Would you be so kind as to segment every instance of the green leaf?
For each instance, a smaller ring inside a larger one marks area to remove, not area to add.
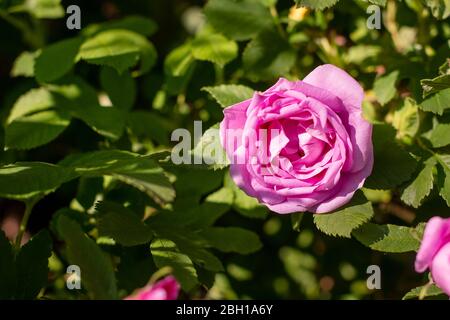
[[[16,272],[14,258],[14,253],[11,245],[9,241],[4,234],[3,230],[0,230],[0,257],[1,255],[0,264],[0,299],[4,300],[8,299],[12,299],[14,295],[16,286]]]
[[[24,4],[25,9],[33,16],[38,19],[55,19],[63,17],[65,14],[65,10],[61,4],[61,0],[26,0]]]
[[[82,38],[71,38],[53,44],[41,50],[41,52],[36,59],[35,64],[35,75],[37,80],[42,83],[52,82],[60,78],[70,71],[74,65],[80,47],[82,43]]]
[[[181,46],[176,48],[169,53],[166,57],[164,62],[165,84],[165,89],[171,94],[177,94],[183,92],[187,86],[195,68],[195,60],[192,53],[189,41]]]
[[[434,148],[438,148],[446,146],[450,144],[450,123],[441,123],[436,118],[433,124],[433,128],[428,132],[423,135],[430,141],[430,142]]]
[[[135,81],[128,72],[124,72],[120,75],[115,69],[107,67],[103,67],[101,71],[100,76],[100,82],[102,87],[108,95],[113,105],[122,109],[126,110],[130,110],[134,104],[136,97],[136,85]]]
[[[368,221],[373,217],[374,213],[371,202],[367,200],[361,192],[356,193],[351,202],[342,208],[327,214],[314,214],[314,222],[317,228],[328,235],[347,238],[351,238],[351,232],[363,224]]]
[[[114,140],[118,140],[122,135],[124,130],[125,124],[125,120],[123,112],[119,109],[114,107],[103,107],[99,105],[92,105],[82,106],[80,105],[71,109],[73,116],[80,119],[84,122],[96,132],[105,137]]]
[[[202,238],[193,233],[189,229],[179,228],[174,228],[173,225],[165,228],[157,228],[156,231],[160,238],[165,238],[174,242],[181,252],[186,255],[197,265],[207,270],[215,272],[219,272],[224,270],[223,266],[219,259],[207,250],[204,248],[208,246]]]
[[[51,97],[54,105],[69,112],[74,117],[83,121],[96,132],[110,139],[115,140],[119,139],[123,133],[125,125],[125,120],[124,111],[116,107],[104,106],[99,105],[97,93],[93,87],[80,78],[74,77],[68,77],[54,85],[49,86],[51,93]]]
[[[62,184],[72,179],[76,176],[72,170],[63,167],[45,163],[37,162],[18,162],[18,163],[2,166],[0,168],[0,197],[21,200],[25,200],[54,191],[56,189]]]
[[[258,251],[262,246],[258,236],[252,232],[241,228],[233,227],[210,227],[199,232],[199,235],[207,241],[208,245],[224,252],[236,252],[242,254],[249,254]]]
[[[399,79],[399,71],[396,70],[386,75],[380,77],[375,80],[373,89],[378,100],[381,105],[385,105],[395,97],[396,92],[396,84]]]
[[[110,175],[117,179],[134,187],[147,194],[159,203],[171,202],[175,196],[175,192],[169,180],[166,176],[162,168],[153,160],[129,152],[114,150],[105,150],[69,156],[60,163],[63,166],[69,167],[80,174],[90,176]]]
[[[443,179],[440,179],[440,194],[446,202],[449,207],[450,205],[450,155],[439,154],[435,153],[434,156],[439,163],[439,164],[443,171],[444,176]]]
[[[151,256],[148,251],[148,245],[142,245],[140,246],[122,248],[120,256],[120,262],[117,267],[117,271],[116,275],[118,282],[118,288],[127,290],[127,292],[132,292],[137,288],[141,288],[147,285],[153,273],[157,271],[156,267]]]
[[[70,115],[64,111],[58,110],[48,110],[17,118],[8,125],[5,129],[5,147],[9,149],[32,149],[48,143],[60,135],[70,123]]]
[[[450,15],[450,2],[447,0],[425,0],[426,5],[429,7],[434,17],[438,19],[445,19],[449,17]]]
[[[390,125],[375,125],[373,129],[374,157],[375,158],[373,171],[366,181],[365,187],[372,189],[383,189],[385,190],[395,188],[411,178],[417,167],[417,161],[412,157],[396,142],[395,135],[395,131]]]
[[[295,0],[297,6],[305,7],[309,7],[309,8],[322,10],[329,7],[333,6],[340,0]]]
[[[139,59],[141,60],[139,74],[142,74],[150,70],[156,62],[157,54],[155,49],[151,43],[143,36],[134,32],[126,30],[115,29],[104,31],[85,41],[82,45],[77,59],[82,59],[90,63],[109,66],[114,68],[120,73],[136,65]]]
[[[129,15],[122,19],[109,21],[104,23],[98,24],[93,24],[83,29],[83,34],[88,36],[92,36],[100,32],[113,29],[124,29],[138,33],[144,36],[148,37],[152,35],[156,32],[158,28],[156,23],[152,20],[146,17],[135,15]]]
[[[222,67],[229,62],[237,57],[238,51],[238,47],[235,41],[229,40],[221,34],[202,32],[197,37],[192,40],[191,45],[192,54],[195,59],[209,61],[217,64]]]
[[[433,172],[437,162],[435,158],[432,157],[423,162],[423,168],[415,179],[405,189],[402,194],[401,199],[403,202],[415,208],[418,208],[425,197],[429,195],[433,187],[434,176]]]
[[[46,110],[50,108],[54,107],[54,99],[51,93],[47,89],[43,88],[33,89],[20,96],[13,106],[10,113],[6,123],[10,123],[14,120],[23,116],[40,111]]]
[[[224,181],[224,187],[231,190],[233,196],[232,201],[232,205],[233,209],[242,215],[246,217],[251,218],[263,219],[267,216],[268,212],[267,207],[259,203],[257,199],[249,196],[243,191],[237,187],[235,183],[233,182],[229,173],[226,173]]]
[[[399,226],[389,224],[385,225],[380,225],[369,223],[363,225],[352,233],[356,239],[366,246],[378,251],[394,253],[400,253],[412,251],[417,251],[420,245],[420,241],[414,236],[414,228]]]
[[[81,270],[82,285],[87,289],[93,299],[117,299],[117,293],[116,282],[112,265],[110,260],[106,255],[93,240],[86,236],[79,225],[68,217],[61,215],[57,220],[58,232],[66,243],[66,250],[68,259],[71,264],[78,265]]]
[[[203,87],[202,90],[206,91],[224,108],[246,100],[251,98],[255,91],[248,87],[241,85],[235,85],[223,85],[212,87]]]
[[[47,285],[48,279],[48,260],[51,255],[52,249],[52,240],[48,231],[44,230],[35,235],[34,237],[21,248],[16,258],[17,283],[15,299],[24,300],[30,300],[35,298],[39,293],[41,289]]]
[[[34,70],[35,60],[39,53],[39,51],[33,52],[31,52],[25,51],[18,56],[14,62],[13,67],[11,71],[11,76],[14,77],[22,76],[27,77],[33,77],[34,75]]]
[[[128,126],[133,134],[139,137],[146,137],[150,138],[158,143],[162,145],[169,145],[169,138],[173,128],[173,124],[167,119],[156,114],[157,113],[141,110],[137,110],[139,111],[134,111],[128,114]]]
[[[419,106],[422,110],[435,113],[441,115],[445,112],[444,111],[450,108],[450,88],[439,91],[422,102]]]
[[[264,219],[268,213],[268,209],[263,205],[259,203],[257,199],[249,196],[243,191],[236,187],[233,189],[234,193],[233,209],[242,215],[249,218],[253,218]]]
[[[403,300],[407,300],[412,299],[419,298],[423,290],[426,289],[425,295],[424,298],[429,297],[434,297],[439,295],[443,295],[444,293],[440,288],[433,284],[431,285],[426,285],[417,287],[411,290],[407,293],[405,295],[402,299]]]
[[[165,60],[164,65],[165,74],[175,77],[180,77],[186,75],[191,67],[192,63],[194,62],[194,58],[191,51],[191,46],[189,41],[181,46],[177,47],[168,54]]]
[[[413,137],[417,134],[420,124],[420,117],[417,104],[413,99],[407,98],[401,108],[395,111],[392,122],[393,126],[397,129],[397,137],[401,138],[406,136]]]
[[[125,246],[134,246],[149,243],[153,237],[153,234],[150,228],[133,212],[131,210],[113,202],[104,201],[96,204],[96,209],[99,214],[98,224],[99,234],[113,238],[118,243]]]
[[[154,227],[157,224],[159,232],[159,227],[170,228],[175,224],[180,227],[195,231],[203,229],[214,224],[214,222],[224,214],[230,210],[233,199],[233,192],[228,188],[222,188],[208,196],[202,204],[187,209],[184,204],[173,211],[165,212],[164,213],[151,218],[149,224]],[[179,197],[173,205],[178,205],[180,201]],[[192,187],[192,193],[196,192]]]
[[[265,80],[270,80],[287,74],[294,65],[296,60],[296,52],[285,39],[283,39],[275,29],[267,29],[250,42],[245,49],[242,57],[245,74],[248,78],[254,81]]]
[[[385,7],[387,2],[387,0],[368,0],[369,2],[373,4],[378,5]]]
[[[199,163],[204,163],[210,166],[214,169],[223,169],[229,165],[229,161],[220,141],[220,134],[219,125],[217,124],[206,130],[198,143],[192,151],[194,158],[194,163],[201,162]]]
[[[186,255],[180,252],[174,242],[166,239],[155,239],[151,244],[151,252],[155,263],[158,268],[171,267],[174,275],[180,283],[181,287],[186,291],[189,291],[195,287],[198,283],[198,276],[191,259]]]
[[[439,91],[450,88],[450,74],[445,74],[437,77],[433,79],[424,79],[420,82],[422,86],[423,90],[423,97],[425,98],[430,95]]]
[[[213,26],[215,30],[219,31],[228,37],[235,40],[246,40],[253,37],[263,30],[273,25],[273,21],[268,8],[267,8],[258,0],[244,0],[240,1],[218,0],[209,0],[205,7],[204,12],[208,22]]]

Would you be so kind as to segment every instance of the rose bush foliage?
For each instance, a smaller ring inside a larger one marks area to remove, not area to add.
[[[0,299],[124,299],[144,296],[177,298],[179,282],[182,298],[441,298],[448,294],[448,222],[450,211],[450,134],[448,114],[450,107],[449,5],[446,1],[338,0],[208,0],[201,8],[196,1],[183,0],[139,2],[101,1],[100,5],[81,0],[82,30],[67,30],[65,9],[60,0],[44,1],[0,0],[0,97],[2,126],[0,132],[0,203],[2,207],[0,241]],[[243,138],[230,148],[223,133],[226,128],[249,130],[262,127],[276,128],[281,134],[270,138],[267,156],[278,161],[275,170],[263,175],[260,166],[213,161],[223,145],[231,159],[237,155],[254,156]],[[193,139],[185,156],[193,162],[174,165],[170,156],[180,143],[172,134],[176,128],[186,128]],[[375,262],[383,266],[383,290],[368,290],[365,285],[367,266]],[[67,290],[67,266],[80,266],[82,289]],[[374,4],[380,7],[380,29],[369,30],[367,7]],[[203,137],[195,129],[194,120],[202,120]],[[199,159],[209,159],[208,163],[195,163]],[[165,276],[162,283],[152,281]]]

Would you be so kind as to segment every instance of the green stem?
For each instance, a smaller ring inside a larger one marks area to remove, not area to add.
[[[274,5],[270,7],[270,12],[273,18],[273,20],[279,32],[282,37],[287,39],[288,37],[288,36],[281,23],[280,20],[278,12],[275,6],[276,5]]]
[[[8,13],[7,11],[0,9],[0,17],[9,23],[16,28],[21,31],[24,40],[32,49],[37,49],[43,46],[44,40],[42,31],[40,27],[37,27],[36,21],[35,26],[31,27],[31,26],[20,19],[17,18]]]
[[[32,210],[37,201],[37,199],[31,199],[33,200],[26,201],[25,204],[25,211],[19,227],[19,231],[17,235],[15,243],[15,247],[16,251],[19,251],[21,246],[22,239],[25,233],[30,215],[31,215]]]
[[[224,72],[224,68],[216,64],[213,66],[215,67],[216,85],[219,85],[224,83],[224,77],[225,79]]]

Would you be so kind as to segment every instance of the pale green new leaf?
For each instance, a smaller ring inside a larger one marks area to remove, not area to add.
[[[395,111],[392,122],[393,126],[397,129],[397,137],[401,138],[406,136],[413,137],[415,136],[419,129],[420,123],[420,118],[417,104],[413,99],[407,98],[401,108]]]
[[[378,100],[381,105],[385,105],[394,98],[397,91],[396,88],[396,84],[399,79],[399,71],[394,71],[386,75],[380,77],[375,80],[373,89]]]
[[[221,85],[213,87],[203,87],[202,90],[206,91],[224,108],[228,107],[235,104],[246,100],[251,98],[255,91],[252,89],[243,85],[229,84],[231,85]]]
[[[11,76],[14,77],[22,76],[27,77],[33,77],[34,75],[34,70],[35,60],[39,53],[39,51],[31,52],[26,51],[24,52],[18,56],[14,62],[13,67],[11,71]]]

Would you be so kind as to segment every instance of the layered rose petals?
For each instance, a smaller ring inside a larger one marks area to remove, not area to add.
[[[253,98],[224,109],[225,116],[221,126],[221,141],[231,162],[230,172],[235,183],[249,195],[255,197],[273,211],[281,214],[307,211],[319,213],[329,212],[347,203],[372,170],[373,158],[371,136],[372,126],[362,118],[361,107],[363,91],[356,81],[343,71],[332,65],[325,65],[316,69],[303,81],[291,82],[282,78],[272,87],[262,93],[255,93]]]
[[[441,288],[446,294],[450,296],[450,218],[446,219],[438,217],[433,217],[428,222],[426,226],[420,248],[417,254],[415,264],[415,268],[417,272],[425,272],[428,268],[431,272],[432,277],[437,286]]]

